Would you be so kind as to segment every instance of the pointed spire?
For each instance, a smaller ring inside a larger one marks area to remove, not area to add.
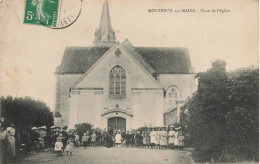
[[[104,0],[102,13],[99,27],[96,31],[95,34],[95,39],[94,44],[97,46],[111,46],[116,42],[116,38],[115,33],[112,27],[111,22],[110,15],[109,11],[108,2],[107,0]]]
[[[113,32],[112,25],[111,27],[111,22],[109,10],[108,2],[109,1],[105,0],[103,4],[103,9],[100,22],[99,29],[101,29],[109,33],[109,32]]]

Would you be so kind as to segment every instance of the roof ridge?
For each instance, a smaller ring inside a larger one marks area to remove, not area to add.
[[[159,48],[154,47],[149,49],[149,47],[145,48],[139,47],[134,47],[134,50],[129,50],[125,45],[121,44],[128,52],[132,54],[134,58],[140,62],[146,69],[150,74],[157,73],[161,74],[166,73],[178,74],[191,73],[190,70],[192,67],[189,52],[187,49]],[[105,54],[109,47],[97,47],[93,46],[87,47],[71,46],[65,48],[63,57],[60,64],[55,72],[57,74],[81,74],[85,72],[101,57]]]
[[[138,46],[134,47],[135,48],[147,48],[158,49],[159,48],[159,49],[163,48],[168,49],[180,49],[185,50],[183,49],[189,50],[185,47],[144,47],[146,46],[142,47],[144,46],[140,47],[136,47]]]

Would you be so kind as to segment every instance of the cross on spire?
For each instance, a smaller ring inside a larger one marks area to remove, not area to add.
[[[113,29],[111,23],[110,15],[109,10],[108,1],[106,0],[104,0],[102,13],[99,27],[95,32],[95,38],[94,45],[97,46],[109,46],[113,45],[116,41],[115,31]]]

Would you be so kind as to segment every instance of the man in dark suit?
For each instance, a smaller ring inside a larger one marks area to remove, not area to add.
[[[68,126],[64,126],[62,132],[62,137],[63,135],[62,139],[63,149],[62,147],[63,151],[63,153],[65,149],[67,144],[68,136],[67,131],[66,133],[67,127]]]
[[[108,127],[108,132],[106,144],[107,144],[107,148],[111,148],[113,144],[112,138],[113,136],[113,130],[109,124]]]
[[[129,147],[130,142],[131,138],[131,134],[129,134],[129,130],[127,130],[127,132],[125,136],[126,143],[126,147]]]
[[[125,137],[126,133],[124,129],[123,130],[121,135],[122,139],[122,144],[121,142],[123,148],[124,145],[125,147]]]

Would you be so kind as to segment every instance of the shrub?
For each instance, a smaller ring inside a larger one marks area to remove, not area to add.
[[[199,81],[198,90],[191,99],[188,100],[184,106],[188,111],[186,122],[188,126],[188,133],[190,134],[192,143],[195,148],[194,156],[195,154],[198,161],[210,161],[212,158],[220,161],[229,162],[246,159],[253,159],[258,160],[259,130],[258,120],[259,110],[259,106],[258,101],[259,97],[258,93],[259,89],[258,69],[250,68],[237,70],[230,73],[226,72],[225,67],[225,62],[221,61],[217,61],[212,64],[212,68],[205,72],[196,74]],[[232,151],[227,147],[233,147]],[[251,155],[247,154],[251,151]]]

